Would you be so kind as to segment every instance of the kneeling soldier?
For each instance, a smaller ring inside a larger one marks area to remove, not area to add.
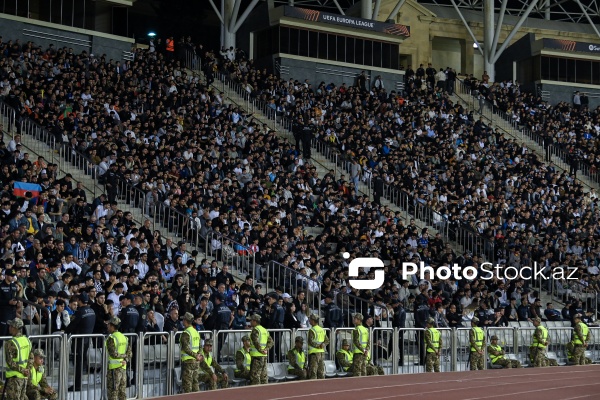
[[[306,361],[306,356],[303,350],[304,339],[299,336],[295,338],[295,347],[289,350],[287,354],[287,359],[289,363],[288,374],[297,376],[299,380],[304,380],[307,378]]]
[[[242,379],[250,380],[250,370],[251,360],[250,349],[251,345],[249,336],[246,335],[242,337],[242,348],[238,349],[236,353],[236,368],[234,374],[235,378]]]
[[[26,395],[29,400],[39,400],[43,399],[54,400],[58,399],[58,394],[47,382],[44,367],[45,353],[40,349],[36,349],[34,352],[34,361],[31,370],[27,386]]]
[[[491,342],[488,348],[488,352],[490,359],[492,365],[499,365],[505,368],[523,368],[518,360],[511,360],[505,357],[505,353],[503,349],[498,344],[498,337],[494,335],[491,338]]]

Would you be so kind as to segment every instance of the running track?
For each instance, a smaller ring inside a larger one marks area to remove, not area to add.
[[[339,378],[305,382],[291,382],[258,386],[236,388],[183,395],[163,397],[163,399],[191,400],[195,399],[212,400],[233,399],[256,400],[319,400],[323,398],[347,400],[368,400],[411,399],[417,397],[421,399],[465,400],[523,398],[530,400],[547,400],[600,399],[600,365],[583,366],[513,369],[478,371],[395,375],[361,378]]]

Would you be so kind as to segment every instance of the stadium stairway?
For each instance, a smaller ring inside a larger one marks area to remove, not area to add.
[[[482,110],[483,112],[479,114],[479,105],[477,99],[471,95],[467,88],[462,81],[457,81],[455,91],[451,98],[454,102],[458,101],[462,104],[466,105],[469,110],[473,110],[474,115],[478,118],[483,117],[485,121],[494,127],[498,127],[503,136],[508,139],[514,139],[519,143],[524,143],[526,147],[538,155],[540,159],[545,160],[545,149],[535,141],[516,128],[500,114],[493,111],[487,102]],[[583,172],[578,170],[577,179],[583,183],[584,189],[587,193],[592,188],[599,189],[600,185],[581,173]],[[564,171],[569,172],[569,165],[557,156],[553,154],[551,158],[552,162],[559,171]]]

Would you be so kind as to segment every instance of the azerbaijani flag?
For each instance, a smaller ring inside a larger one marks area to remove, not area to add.
[[[42,190],[41,186],[39,184],[23,182],[14,182],[14,186],[13,193],[16,196],[21,197],[25,197],[25,192],[31,192],[33,198],[39,197]]]

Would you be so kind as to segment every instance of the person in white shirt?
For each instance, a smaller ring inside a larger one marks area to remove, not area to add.
[[[113,291],[108,295],[108,299],[106,300],[112,300],[113,302],[112,307],[113,311],[112,315],[119,315],[120,307],[120,297],[124,292],[124,287],[123,283],[119,282],[120,283],[115,284],[113,288]]]
[[[139,271],[139,279],[144,279],[144,278],[149,271],[149,267],[147,263],[148,256],[147,253],[141,253],[139,262],[135,265],[134,269]]]
[[[77,273],[77,275],[80,275],[82,270],[81,266],[80,266],[76,263],[73,261],[74,257],[73,254],[67,254],[65,257],[65,261],[63,262],[62,267],[63,271],[66,271],[70,269],[75,269]]]

